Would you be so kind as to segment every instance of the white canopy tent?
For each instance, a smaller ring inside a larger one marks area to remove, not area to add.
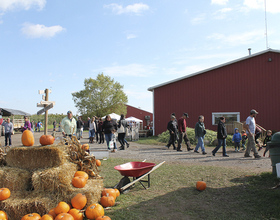
[[[143,120],[136,118],[131,116],[131,117],[126,118],[126,119],[124,120],[138,123],[142,123],[143,121]]]
[[[118,119],[119,121],[121,116],[115,113],[110,113],[112,114],[109,114],[111,118],[111,119],[116,120],[118,121]],[[105,119],[106,117],[107,116],[103,116],[102,119]]]

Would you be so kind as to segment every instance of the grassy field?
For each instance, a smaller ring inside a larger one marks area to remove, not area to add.
[[[118,197],[116,205],[109,210],[105,210],[105,214],[115,220],[160,219],[258,219],[280,219],[280,211],[279,207],[280,197],[280,191],[277,189],[270,189],[277,184],[278,180],[269,173],[264,173],[257,175],[247,172],[227,168],[207,166],[191,166],[165,163],[151,174],[151,189],[145,190],[138,182],[128,193],[122,194]],[[101,171],[100,175],[104,177],[104,187],[113,187],[123,177],[112,167],[132,160],[126,159],[110,159],[102,162]],[[195,186],[197,181],[202,179],[207,183],[207,187],[205,191],[201,192],[196,190]]]

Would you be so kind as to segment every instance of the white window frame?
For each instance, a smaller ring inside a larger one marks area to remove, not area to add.
[[[237,115],[237,121],[240,122],[240,112],[212,112],[212,125],[218,125],[216,124],[215,123],[215,116],[218,115],[218,117],[225,116],[230,114]]]

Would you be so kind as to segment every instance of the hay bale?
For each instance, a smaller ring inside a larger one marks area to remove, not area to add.
[[[0,167],[0,188],[9,188],[11,192],[12,191],[23,191],[27,190],[31,188],[31,173],[28,171],[23,169],[4,166],[5,167]]]
[[[34,191],[40,192],[41,191],[51,192],[55,192],[59,193],[66,190],[70,187],[72,187],[71,181],[74,176],[74,175],[77,170],[77,165],[69,162],[57,167],[46,169],[35,170],[32,176],[32,184],[34,188]]]
[[[45,196],[45,194],[41,195],[33,192],[23,192],[17,191],[13,193],[12,193],[10,198],[1,202],[0,205],[0,210],[4,210],[8,215],[9,219],[16,220],[21,220],[22,217],[27,214],[32,213],[37,213],[41,215],[47,214],[49,210],[57,205],[53,200],[52,198],[48,197]]]
[[[72,186],[66,191],[62,198],[67,201],[71,202],[71,200],[76,194],[81,193],[87,196],[87,206],[88,206],[94,203],[98,203],[100,200],[102,191],[104,187],[103,184],[103,179],[101,178],[98,179],[88,179],[86,184],[85,187],[81,188],[76,188]]]
[[[43,168],[48,168],[60,166],[66,162],[68,157],[67,150],[67,146],[63,145],[50,145],[52,146],[47,146],[41,147],[43,146],[23,147],[17,147],[11,148],[8,152],[6,156],[6,161],[9,166],[21,168],[31,170]]]

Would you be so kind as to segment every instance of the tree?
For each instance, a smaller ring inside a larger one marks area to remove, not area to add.
[[[105,76],[102,72],[94,79],[90,78],[84,80],[84,89],[78,92],[72,93],[72,95],[75,105],[80,113],[85,116],[85,115],[90,117],[93,116],[101,117],[110,113],[123,114],[125,115],[127,110],[125,105],[128,100],[127,95],[123,91],[123,87],[120,83],[116,82],[108,76]]]

